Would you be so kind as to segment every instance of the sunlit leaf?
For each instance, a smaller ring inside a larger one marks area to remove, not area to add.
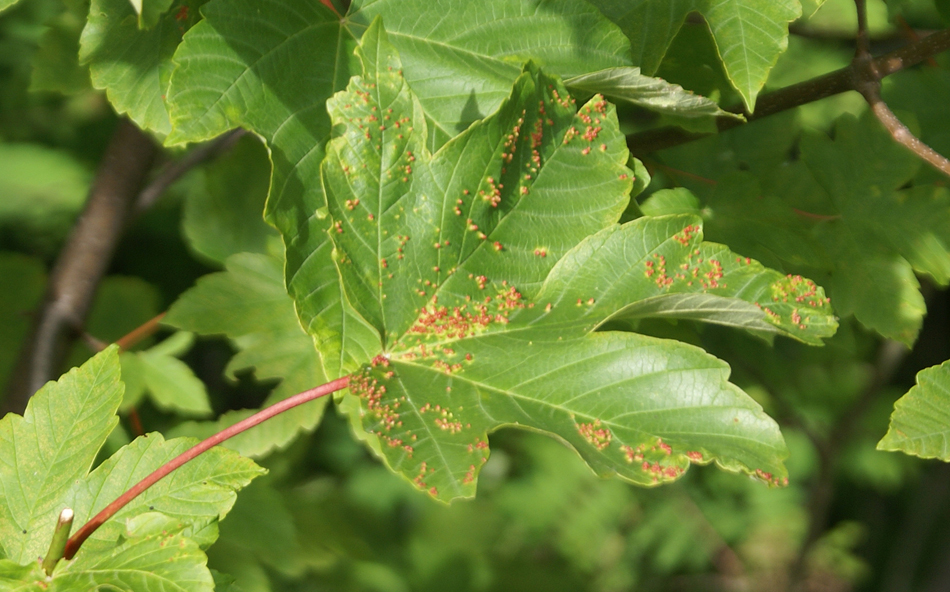
[[[0,420],[0,490],[4,503],[0,505],[0,543],[7,558],[24,564],[46,553],[59,512],[64,508],[69,487],[85,476],[103,443],[118,421],[115,412],[122,398],[123,388],[119,378],[119,366],[115,348],[110,348],[81,367],[70,371],[57,382],[49,382],[31,398],[23,417],[10,413]]]
[[[915,386],[896,402],[888,431],[877,445],[878,450],[899,451],[924,458],[937,458],[944,461],[950,461],[950,361],[940,365],[926,369],[918,373]]]
[[[377,21],[364,35],[360,51],[365,73],[330,101],[330,112],[340,132],[329,144],[323,170],[336,261],[347,299],[377,334],[376,357],[355,376],[343,405],[371,445],[394,470],[442,501],[474,495],[476,477],[488,453],[487,433],[510,424],[555,434],[570,443],[596,472],[647,485],[677,479],[692,462],[713,462],[731,470],[743,470],[773,484],[784,482],[784,446],[775,424],[739,389],[727,382],[728,367],[700,350],[681,343],[622,333],[593,331],[615,315],[678,316],[684,293],[695,298],[681,316],[741,325],[740,316],[756,317],[753,330],[783,332],[817,343],[836,326],[820,289],[804,278],[781,276],[716,245],[702,245],[700,222],[695,216],[644,218],[622,226],[613,225],[626,205],[632,184],[625,144],[612,107],[598,95],[577,111],[558,80],[546,76],[530,63],[497,113],[476,124],[432,155],[422,143],[426,135],[419,105],[401,74],[398,54]],[[715,309],[729,299],[743,311]],[[590,173],[581,177],[572,172],[582,166]]]
[[[715,40],[719,56],[731,81],[741,95],[748,111],[754,111],[756,98],[778,58],[787,48],[788,24],[801,15],[801,6],[798,0],[592,0],[604,13],[621,27],[631,40],[635,62],[648,76],[656,71],[670,44],[690,12],[697,11],[704,16]]]

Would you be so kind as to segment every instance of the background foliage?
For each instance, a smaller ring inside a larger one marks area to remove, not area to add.
[[[610,204],[627,229],[650,227],[654,215],[703,226],[704,238],[783,274],[811,277],[828,294],[839,327],[829,318],[801,333],[788,310],[780,323],[750,323],[751,307],[649,318],[657,312],[616,316],[604,327],[697,345],[732,366],[731,380],[778,422],[788,448],[788,487],[775,488],[711,467],[694,467],[675,483],[648,489],[597,477],[561,442],[521,430],[492,433],[491,456],[479,474],[477,499],[440,506],[390,470],[355,437],[353,401],[313,403],[280,416],[226,444],[269,470],[263,477],[249,461],[219,450],[234,466],[217,491],[191,523],[154,514],[101,533],[97,543],[119,549],[100,561],[126,567],[129,549],[161,567],[168,539],[181,545],[184,568],[168,577],[195,581],[191,589],[282,590],[943,590],[950,586],[947,527],[950,473],[944,465],[885,450],[947,460],[950,365],[950,202],[945,177],[892,140],[857,93],[840,94],[661,150],[644,134],[671,124],[696,134],[714,130],[764,102],[769,92],[847,66],[854,53],[856,13],[852,0],[645,0],[425,2],[355,1],[350,5],[290,1],[0,0],[0,382],[10,381],[55,260],[78,213],[119,117],[126,116],[166,146],[158,165],[194,152],[190,146],[240,127],[249,131],[191,170],[130,223],[102,282],[80,340],[71,346],[63,371],[166,310],[161,331],[119,354],[109,349],[43,393],[98,388],[87,381],[121,370],[125,395],[113,388],[82,459],[69,461],[76,478],[97,484],[143,447],[142,432],[204,437],[260,408],[357,368],[375,355],[380,337],[349,330],[339,344],[326,328],[345,316],[328,306],[339,287],[320,292],[330,250],[356,249],[324,232],[330,221],[348,215],[347,198],[329,166],[348,161],[342,105],[352,78],[372,69],[354,50],[384,26],[395,53],[379,50],[407,84],[397,100],[418,131],[406,143],[436,180],[445,155],[461,160],[465,143],[506,114],[535,79],[564,84],[582,106],[598,91],[617,103],[615,129],[606,129],[599,173],[630,176],[616,192],[636,196],[629,206]],[[922,140],[950,155],[950,57],[940,54],[883,80],[883,98]],[[871,49],[876,56],[950,25],[950,5],[942,0],[872,0],[867,4]],[[32,576],[15,565],[46,549],[42,530],[21,541],[13,530],[1,533],[0,586]],[[55,508],[18,509],[7,484],[3,506],[22,513],[2,523],[25,528]],[[99,567],[77,560],[53,580],[67,590]],[[601,224],[571,234],[569,217],[563,246],[552,251],[544,272]],[[154,440],[153,465],[183,444]],[[13,435],[34,419],[8,416],[1,425]],[[588,196],[597,178],[563,174]],[[48,505],[76,494],[61,484],[49,489]],[[395,313],[358,302],[366,320]],[[639,284],[629,284],[618,307],[639,299]],[[202,481],[204,467],[179,478]],[[639,161],[624,156],[623,135]],[[604,250],[605,269],[621,267]],[[205,552],[215,580],[201,570]],[[361,159],[374,147],[357,145]]]

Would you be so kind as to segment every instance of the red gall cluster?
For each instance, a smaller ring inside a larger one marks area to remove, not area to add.
[[[782,478],[781,480],[777,477],[775,477],[769,472],[764,471],[760,469],[755,469],[755,476],[773,486],[780,486],[778,485],[787,486],[788,484],[788,478],[786,477]]]
[[[770,286],[773,301],[789,302],[790,299],[798,303],[804,303],[812,307],[818,308],[826,304],[830,303],[830,298],[823,298],[818,295],[818,287],[814,282],[799,275],[794,275],[789,274],[784,278],[775,282]]]
[[[592,445],[598,450],[603,450],[609,446],[612,440],[612,433],[608,428],[602,427],[600,419],[596,419],[592,422],[588,423],[579,423],[576,425],[578,432],[588,443]]]

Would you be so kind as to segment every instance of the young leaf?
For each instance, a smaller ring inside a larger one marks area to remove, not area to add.
[[[264,471],[250,460],[217,446],[206,452],[164,478],[140,495],[95,532],[83,545],[80,552],[91,553],[112,548],[123,533],[126,521],[142,513],[156,512],[179,522],[189,538],[206,546],[216,539],[216,521],[227,514],[235,502],[236,492]],[[161,434],[153,433],[138,438],[115,454],[73,487],[68,498],[70,507],[74,509],[77,523],[82,524],[140,480],[157,468],[193,446],[197,441],[190,438],[178,438],[166,441]],[[203,532],[209,525],[213,526],[210,532]]]
[[[947,442],[950,437],[950,360],[940,365],[926,369],[918,373],[915,386],[896,402],[887,433],[877,445],[877,450],[900,451],[923,458],[937,458],[944,461],[950,461],[950,447]]]
[[[476,477],[488,454],[487,433],[509,424],[555,434],[570,443],[597,473],[648,485],[678,478],[691,462],[716,462],[726,469],[747,471],[771,483],[784,483],[784,444],[776,426],[746,394],[728,382],[728,367],[693,346],[624,333],[593,333],[594,329],[632,303],[681,291],[702,297],[716,294],[748,304],[765,295],[771,300],[755,309],[765,327],[766,310],[778,307],[776,329],[815,341],[833,331],[834,323],[820,289],[803,279],[781,277],[714,245],[702,246],[697,217],[645,219],[620,227],[612,225],[625,206],[631,186],[626,147],[611,106],[598,96],[576,111],[560,83],[529,64],[496,114],[476,124],[433,154],[426,151],[419,106],[400,74],[399,57],[376,22],[361,40],[364,74],[330,101],[330,111],[340,134],[328,146],[323,175],[333,229],[330,233],[346,296],[377,333],[376,357],[353,377],[344,406],[369,443],[394,470],[442,501],[474,495]],[[649,314],[671,312],[676,304],[659,303]],[[728,275],[736,284],[719,283]]]
[[[62,592],[84,589],[102,589],[133,592],[210,592],[214,590],[212,577],[206,566],[206,556],[195,542],[179,534],[156,533],[151,535],[127,539],[110,550],[99,553],[80,553],[71,561],[63,561],[56,569],[48,588],[49,592]]]
[[[264,405],[269,405],[326,381],[320,357],[315,350],[312,341],[301,329],[293,309],[293,303],[283,286],[281,260],[269,256],[246,253],[232,256],[225,263],[226,271],[205,276],[173,304],[163,322],[167,324],[201,334],[225,334],[233,340],[239,350],[225,370],[232,378],[236,372],[253,368],[258,380],[281,379],[281,383],[271,393]],[[226,442],[225,446],[251,456],[261,456],[290,442],[300,431],[313,429],[321,417],[326,403],[324,399],[286,412]],[[230,411],[214,422],[186,423],[172,431],[178,435],[208,436],[249,416],[253,410]]]
[[[81,523],[151,472],[195,443],[187,440],[166,441],[158,434],[145,435],[118,452],[91,473],[87,473],[102,444],[117,423],[115,412],[123,396],[117,346],[111,346],[56,382],[47,384],[30,400],[24,417],[9,414],[0,421],[0,486],[5,504],[0,505],[0,544],[7,559],[26,565],[46,552],[59,511],[66,507],[74,508],[77,521]],[[102,526],[80,551],[70,566],[107,564],[125,553],[123,545],[116,546],[124,532],[122,522],[148,510],[160,512],[176,520],[195,537],[208,544],[215,538],[215,522],[227,513],[234,501],[235,492],[263,471],[252,462],[224,449],[214,449],[160,482]],[[135,571],[151,569],[128,556]],[[80,567],[57,568],[57,574]],[[185,548],[196,543],[180,542]],[[140,574],[144,581],[152,577]]]
[[[23,416],[9,414],[0,420],[0,489],[4,503],[0,504],[0,544],[6,557],[19,563],[26,563],[46,553],[58,513],[65,505],[68,489],[86,475],[100,448],[118,421],[115,412],[122,399],[123,388],[119,378],[119,365],[115,347],[98,354],[80,368],[71,370],[58,381],[48,383],[32,397]]]

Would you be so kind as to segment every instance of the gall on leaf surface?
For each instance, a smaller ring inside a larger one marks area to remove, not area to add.
[[[599,475],[614,475],[649,486],[678,478],[693,461],[746,472],[772,484],[784,483],[786,449],[777,425],[742,391],[728,382],[728,365],[687,344],[626,333],[593,331],[616,314],[637,315],[628,296],[654,301],[642,315],[675,315],[681,301],[660,302],[675,292],[742,303],[766,326],[811,342],[834,331],[834,322],[822,291],[804,278],[788,278],[714,245],[702,245],[699,217],[644,218],[620,227],[615,224],[628,201],[633,181],[625,144],[612,107],[599,96],[577,109],[561,83],[529,63],[500,109],[430,155],[420,106],[400,74],[399,58],[378,21],[365,33],[360,51],[365,72],[328,103],[338,135],[329,143],[323,167],[334,259],[346,299],[374,335],[375,344],[341,403],[359,432],[393,469],[441,501],[474,495],[477,474],[488,456],[488,433],[506,425],[555,434],[570,444]],[[754,304],[767,296],[780,322]],[[671,268],[654,267],[664,256]]]
[[[923,458],[936,458],[946,462],[950,460],[950,360],[940,365],[926,369],[918,373],[915,386],[896,402],[888,430],[877,446],[877,450],[898,451]]]

